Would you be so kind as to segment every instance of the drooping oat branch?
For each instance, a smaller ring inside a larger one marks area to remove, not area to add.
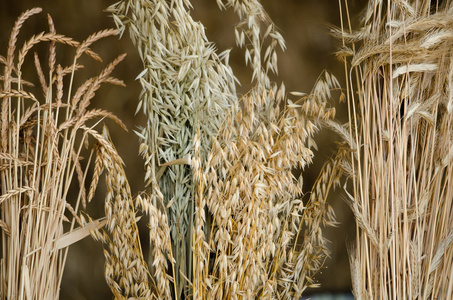
[[[150,300],[152,293],[149,280],[150,276],[146,262],[143,257],[136,220],[136,216],[132,197],[125,173],[122,166],[122,161],[113,147],[106,148],[101,145],[112,142],[105,127],[103,137],[103,141],[98,145],[99,149],[98,153],[102,162],[102,166],[106,172],[107,196],[105,200],[106,228],[107,227],[109,234],[105,233],[106,238],[103,240],[108,240],[107,247],[104,252],[106,258],[105,273],[106,280],[112,291],[116,299],[120,299],[134,297],[142,297]]]

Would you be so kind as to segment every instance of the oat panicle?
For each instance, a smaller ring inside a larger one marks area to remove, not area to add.
[[[141,141],[140,152],[145,158],[147,195],[139,198],[140,205],[149,218],[151,248],[148,262],[153,280],[159,288],[152,292],[161,297],[205,299],[272,298],[299,297],[307,287],[316,285],[313,277],[327,255],[327,246],[322,234],[322,227],[335,225],[334,213],[326,202],[327,190],[338,183],[338,169],[331,163],[327,164],[308,200],[302,201],[302,177],[296,178],[292,172],[303,169],[311,163],[315,144],[313,136],[324,123],[334,118],[335,110],[328,105],[332,91],[339,88],[337,80],[328,73],[322,74],[312,93],[293,100],[288,99],[284,84],[279,86],[270,80],[270,73],[278,74],[277,61],[277,48],[285,48],[285,41],[259,1],[216,1],[221,9],[232,8],[241,20],[235,29],[237,46],[244,49],[245,62],[252,70],[253,90],[239,98],[236,92],[237,81],[228,63],[229,52],[217,53],[214,45],[206,38],[203,25],[191,19],[191,1],[137,1],[125,0],[108,7],[121,35],[128,32],[143,62],[143,69],[137,77],[143,87],[137,110],[147,116],[147,124],[136,133]]]

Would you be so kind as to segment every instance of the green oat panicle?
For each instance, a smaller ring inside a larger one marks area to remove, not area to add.
[[[245,48],[245,63],[251,67],[253,71],[252,76],[252,83],[256,83],[255,90],[260,94],[271,89],[273,84],[269,77],[269,71],[278,75],[277,56],[278,45],[283,51],[286,48],[284,39],[258,0],[249,0],[245,1],[231,0],[216,0],[220,9],[233,8],[240,20],[235,27],[235,35],[237,47]],[[267,30],[262,31],[263,27]],[[262,48],[266,46],[265,50]]]
[[[190,3],[186,1],[122,1],[112,6],[107,10],[113,13],[114,19],[122,33],[128,27],[131,38],[136,45],[143,63],[144,69],[138,76],[143,88],[137,111],[142,110],[148,118],[147,124],[138,134],[142,141],[141,150],[146,162],[146,182],[153,186],[151,190],[161,190],[165,204],[169,209],[168,213],[176,263],[176,279],[179,295],[186,281],[180,274],[190,274],[190,238],[193,210],[193,185],[192,172],[187,164],[192,154],[192,141],[198,125],[204,134],[201,138],[202,157],[206,157],[211,143],[210,137],[215,136],[227,109],[236,98],[234,77],[231,68],[224,62],[228,60],[228,51],[217,55],[214,45],[207,40],[202,24],[193,20],[189,13]]]

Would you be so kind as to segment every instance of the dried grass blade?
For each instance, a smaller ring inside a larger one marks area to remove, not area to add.
[[[96,220],[90,222],[85,225],[63,235],[56,241],[56,249],[59,250],[68,247],[73,244],[81,240],[90,235],[90,231],[99,229],[105,226],[106,222],[105,217],[100,219]]]

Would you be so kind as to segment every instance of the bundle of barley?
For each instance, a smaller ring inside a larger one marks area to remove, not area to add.
[[[342,158],[343,169],[352,180],[352,186],[346,188],[347,194],[346,198],[355,216],[357,224],[357,240],[350,250],[351,269],[354,295],[359,299],[450,299],[453,294],[453,192],[452,188],[453,154],[453,133],[452,120],[453,98],[453,58],[451,50],[453,45],[453,1],[387,1],[378,0],[369,2],[363,21],[363,27],[356,31],[342,30],[337,32],[344,44],[338,55],[344,58],[348,80],[349,131],[341,131],[351,151]]]

